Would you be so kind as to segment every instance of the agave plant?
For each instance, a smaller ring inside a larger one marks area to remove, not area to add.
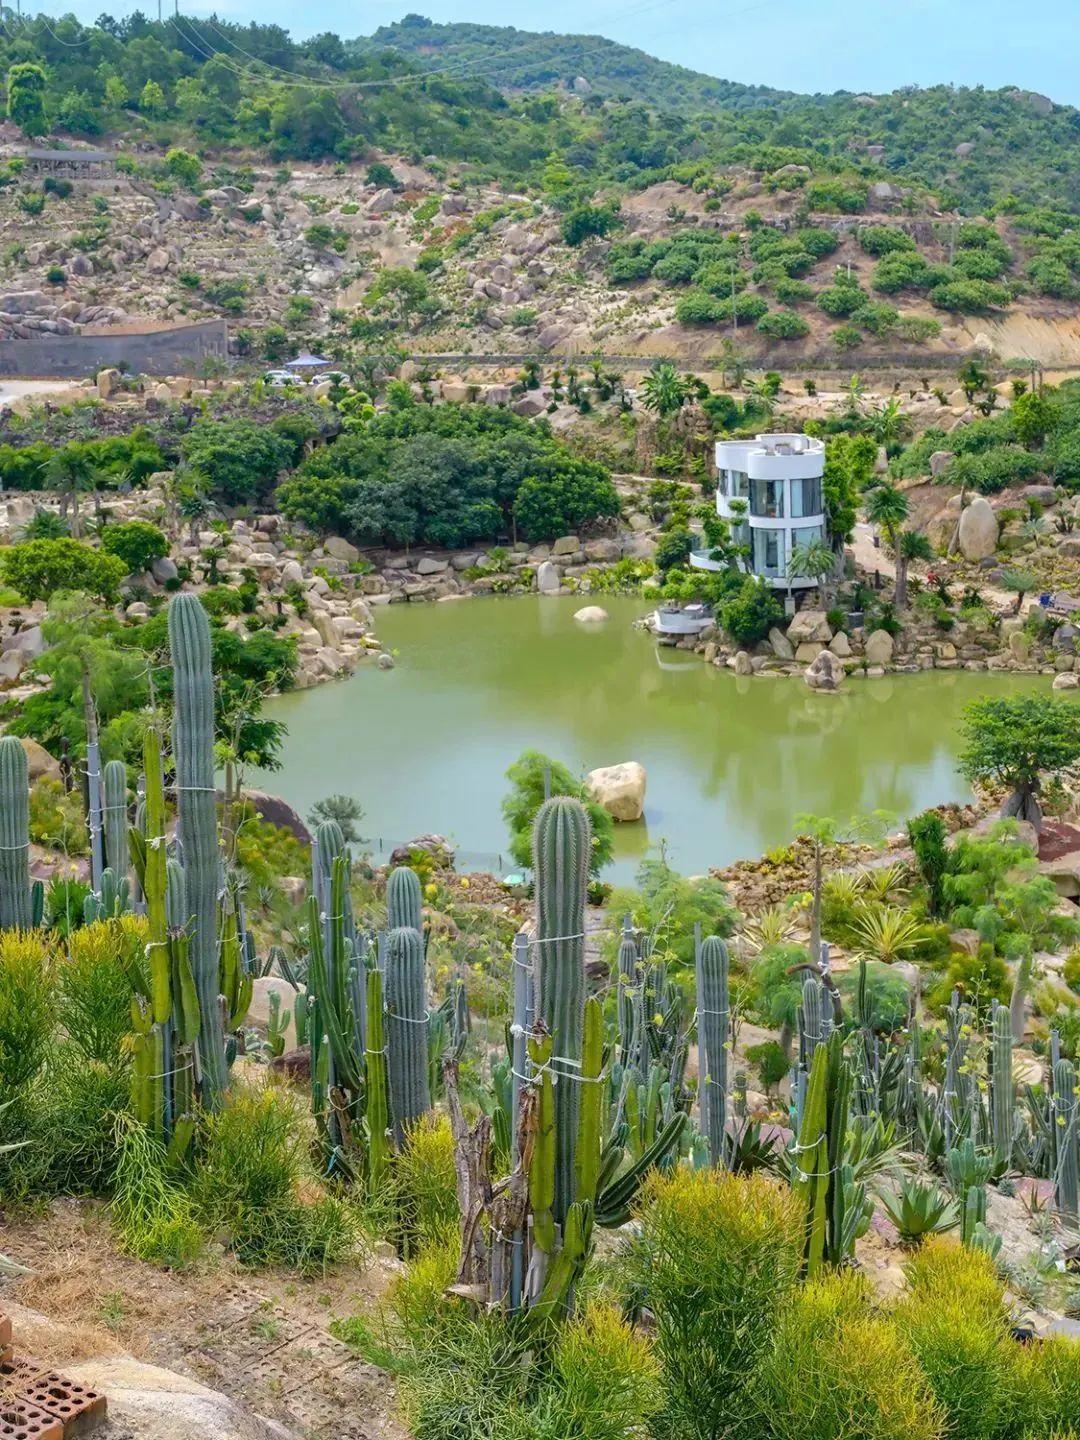
[[[929,1234],[941,1233],[955,1228],[960,1222],[960,1213],[956,1202],[931,1184],[910,1177],[903,1180],[899,1193],[883,1195],[881,1203],[904,1243],[916,1243]]]
[[[841,910],[854,910],[863,898],[863,889],[858,875],[850,871],[839,871],[828,874],[823,885],[823,900],[826,905]]]
[[[774,905],[749,918],[741,932],[741,939],[748,954],[755,955],[769,947],[788,943],[794,936],[796,927],[790,910],[778,905]]]
[[[901,958],[918,946],[922,938],[920,920],[910,912],[897,906],[862,903],[852,926],[857,955],[889,964]]]
[[[877,902],[885,904],[897,903],[905,899],[910,889],[910,873],[908,867],[902,863],[894,863],[886,866],[864,868],[857,875],[857,885],[862,894]]]

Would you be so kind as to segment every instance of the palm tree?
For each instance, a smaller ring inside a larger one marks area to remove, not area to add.
[[[865,385],[860,376],[854,374],[850,379],[846,389],[847,402],[846,411],[849,418],[856,418],[861,416],[865,390]]]
[[[776,391],[773,383],[764,376],[745,379],[743,388],[748,400],[763,414],[766,419],[771,419],[776,410]]]
[[[788,570],[790,576],[801,576],[815,580],[819,587],[824,608],[829,609],[829,581],[835,576],[837,567],[837,555],[824,540],[815,539],[803,544],[797,544],[793,547],[789,561]]]
[[[906,496],[892,483],[884,483],[869,491],[866,503],[866,513],[869,520],[880,527],[894,552],[896,559],[896,580],[894,602],[898,609],[905,608],[907,597],[907,558],[901,554],[900,536],[903,526],[909,515],[909,506]]]
[[[70,507],[72,512],[71,531],[74,538],[80,538],[82,529],[78,498],[80,493],[95,489],[101,478],[99,468],[87,452],[85,444],[74,442],[55,452],[42,466],[43,476],[46,488],[59,492],[61,498],[60,507],[60,516],[66,516]]]
[[[671,362],[662,361],[656,363],[643,381],[641,387],[642,402],[645,408],[657,414],[663,421],[679,413],[689,397],[688,384]]]
[[[898,398],[893,395],[871,418],[871,426],[874,439],[888,451],[894,448],[902,438],[907,428],[908,422]]]
[[[1038,576],[1033,572],[1021,568],[1009,567],[1001,572],[1000,581],[1002,588],[1016,591],[1017,595],[1015,614],[1019,615],[1022,605],[1024,595],[1035,589],[1039,583]]]

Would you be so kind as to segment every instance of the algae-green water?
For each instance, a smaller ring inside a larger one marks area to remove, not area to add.
[[[609,878],[629,879],[640,858],[663,840],[672,863],[687,874],[757,855],[788,840],[800,812],[845,818],[883,808],[903,818],[933,803],[971,798],[955,766],[961,709],[977,696],[1048,689],[1048,678],[951,671],[848,680],[838,694],[814,694],[800,678],[740,677],[704,664],[700,656],[661,647],[631,624],[650,608],[635,598],[600,598],[610,617],[603,625],[583,626],[572,619],[581,598],[525,597],[382,607],[375,612],[378,635],[396,654],[393,671],[362,668],[351,678],[278,698],[267,708],[289,726],[280,772],[259,779],[306,815],[315,801],[336,792],[354,796],[367,812],[361,829],[377,859],[417,833],[437,831],[457,843],[463,868],[511,868],[500,807],[507,767],[525,747],[539,748],[580,772],[626,760],[639,760],[648,772],[645,822],[617,827],[617,859]]]

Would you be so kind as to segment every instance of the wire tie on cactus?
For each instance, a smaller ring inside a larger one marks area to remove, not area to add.
[[[544,944],[550,944],[587,938],[586,932],[579,932],[579,933],[561,936],[538,937],[532,938],[528,942],[530,946],[538,946]]]
[[[28,849],[30,845],[30,840],[13,845],[4,845],[0,846],[0,851],[11,852]]]
[[[387,1019],[417,1025],[422,1025],[427,1024],[431,1016],[430,1010],[424,1012],[423,1017],[411,1017],[387,1011]]]
[[[145,1077],[150,1080],[154,1080],[160,1078],[165,1078],[189,1071],[193,1069],[193,1063],[190,1062],[186,1065]]]
[[[491,1236],[501,1242],[512,1245],[519,1246],[524,1245],[524,1236],[519,1236],[518,1238],[508,1237],[499,1229],[490,1224],[489,1228]]]

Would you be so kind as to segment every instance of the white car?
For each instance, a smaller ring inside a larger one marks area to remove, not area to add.
[[[303,382],[296,375],[289,371],[278,369],[265,372],[261,377],[264,383],[271,388],[286,388],[301,385]]]
[[[314,375],[311,384],[329,383],[340,387],[351,385],[351,377],[345,372],[338,370],[330,370]]]

